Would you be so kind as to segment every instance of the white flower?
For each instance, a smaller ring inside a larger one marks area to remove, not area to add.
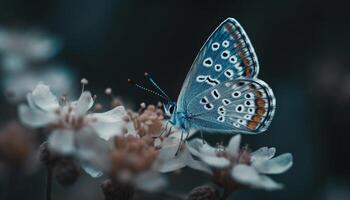
[[[21,104],[18,109],[21,121],[26,125],[34,128],[45,127],[50,128],[51,131],[48,137],[48,145],[51,150],[62,155],[70,155],[74,156],[80,160],[82,168],[93,177],[102,175],[101,170],[107,169],[109,159],[107,158],[109,149],[108,139],[116,135],[121,134],[125,131],[126,125],[125,118],[127,114],[123,106],[119,106],[103,113],[88,113],[95,102],[90,92],[84,90],[78,100],[69,102],[65,99],[56,97],[50,90],[50,87],[40,82],[33,91],[27,95],[28,105]]]
[[[111,110],[103,113],[88,113],[89,109],[93,106],[94,100],[90,92],[84,90],[78,100],[70,102],[66,100],[61,100],[51,93],[49,86],[39,83],[36,87],[27,97],[28,105],[23,104],[19,106],[19,116],[22,122],[26,125],[33,128],[44,127],[51,128],[52,132],[49,134],[48,139],[49,148],[54,151],[63,155],[72,155],[76,156],[84,162],[83,168],[91,174],[98,174],[94,168],[97,167],[101,168],[104,153],[109,145],[105,142],[114,135],[122,134],[125,128],[124,118],[128,115],[122,106],[118,106]],[[90,165],[84,161],[89,161]]]
[[[24,69],[30,61],[44,60],[50,58],[56,54],[61,48],[61,44],[60,40],[37,30],[28,30],[24,31],[14,30],[10,30],[0,27],[0,52],[2,55],[2,65],[6,71],[11,72],[15,72]]]
[[[168,183],[166,179],[160,174],[154,171],[151,171],[151,170],[137,175],[134,179],[134,183],[137,188],[142,190],[150,192],[154,192],[159,191],[167,186]]]
[[[98,177],[102,175],[102,171],[104,171],[110,166],[110,161],[108,157],[108,153],[110,149],[110,143],[98,136],[98,135],[93,128],[87,126],[75,131],[67,129],[55,129],[50,135],[48,141],[49,148],[53,151],[59,153],[63,155],[69,155],[73,156],[80,161],[81,166],[84,171],[93,177]]]
[[[214,148],[207,144],[203,144],[200,139],[195,139],[190,142],[190,150],[193,155],[197,157],[210,166],[216,168],[216,170],[221,170],[230,168],[230,173],[233,179],[237,182],[254,188],[258,188],[268,190],[274,190],[283,188],[282,184],[275,182],[264,174],[279,174],[288,170],[293,165],[293,158],[290,153],[286,153],[273,158],[275,154],[275,148],[270,148],[264,147],[252,153],[244,149],[240,150],[240,144],[241,136],[237,135],[232,138],[226,148],[219,145],[219,148]]]
[[[45,65],[44,68],[39,70],[35,69],[29,69],[22,71],[18,73],[3,73],[1,79],[1,85],[4,91],[6,91],[8,100],[12,102],[19,102],[25,100],[27,93],[31,91],[36,87],[38,82],[43,81],[49,85],[53,93],[58,94],[76,94],[76,90],[74,89],[73,84],[75,79],[72,72],[68,67],[59,65]]]
[[[35,128],[40,127],[53,126],[60,130],[64,130],[67,132],[73,132],[84,126],[89,126],[95,129],[99,136],[104,139],[107,140],[114,135],[121,134],[125,124],[123,118],[128,116],[123,106],[116,107],[109,111],[102,113],[88,113],[89,109],[93,106],[94,100],[90,92],[86,91],[83,92],[78,100],[70,102],[66,100],[61,101],[55,96],[54,96],[47,85],[39,83],[33,91],[27,95],[28,105],[23,104],[19,106],[19,116],[22,122],[27,125]]]
[[[158,163],[157,161],[156,169],[160,172],[164,173],[178,170],[186,166],[198,170],[203,171],[210,174],[212,173],[210,169],[207,165],[200,161],[194,159],[191,154],[189,150],[189,145],[186,141],[179,149],[179,147],[181,140],[181,129],[175,129],[169,137],[164,137],[163,141],[159,144],[155,144],[159,147]],[[195,132],[191,131],[190,135]],[[183,139],[187,136],[184,134]],[[176,156],[177,150],[178,152]]]

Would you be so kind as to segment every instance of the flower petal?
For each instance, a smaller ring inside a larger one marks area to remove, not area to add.
[[[77,114],[85,114],[93,105],[94,101],[92,96],[90,92],[88,91],[84,91],[76,102],[76,110]]]
[[[204,143],[204,145],[202,140],[197,138],[192,140],[187,143],[187,147],[190,152],[195,156],[199,158],[203,161],[210,166],[214,167],[219,168],[227,167],[230,163],[230,161],[223,157],[218,157],[216,151],[216,149],[212,147],[207,143]]]
[[[128,116],[127,115],[127,114],[124,107],[122,106],[118,106],[111,110],[103,113],[97,113],[89,114],[88,117],[96,121],[90,125],[96,130],[100,137],[106,140],[116,135],[118,135],[123,134],[126,130],[129,134],[131,132],[135,132],[134,128],[132,123],[129,123],[123,119]]]
[[[49,86],[42,83],[39,83],[33,91],[32,94],[32,99],[35,105],[42,109],[46,111],[52,111],[59,108],[59,103],[57,97],[54,95],[52,93]]]
[[[95,167],[85,162],[81,162],[81,164],[80,164],[82,169],[88,174],[92,177],[95,178],[101,177],[103,174],[104,173]]]
[[[91,125],[97,133],[99,136],[101,138],[105,140],[109,140],[110,138],[114,136],[123,134],[124,130],[124,125],[126,125],[122,122],[109,123],[103,122],[94,122],[96,123],[92,123]]]
[[[237,156],[239,152],[238,152],[240,147],[241,135],[239,135],[239,134],[231,138],[231,140],[229,142],[227,149],[228,153],[232,155],[233,156]]]
[[[258,183],[257,181],[257,184],[251,186],[253,187],[263,189],[270,191],[281,189],[283,188],[283,185],[279,183],[276,182],[270,178],[266,176],[262,175],[260,175],[260,179]]]
[[[283,186],[281,184],[277,183],[268,177],[263,175],[259,174],[254,167],[240,164],[234,167],[231,172],[231,176],[238,182],[242,184],[248,185],[254,188],[256,188],[268,190],[272,190],[281,189]]]
[[[266,147],[263,147],[259,149],[252,153],[251,152],[252,162],[260,160],[266,160],[270,159],[275,155],[276,149],[274,147],[270,148]]]
[[[237,164],[239,165],[234,166],[231,172],[231,176],[238,182],[243,184],[254,185],[258,182],[259,182],[260,176],[256,170],[256,169],[250,166],[241,164]]]
[[[86,127],[79,130],[79,131],[75,133],[75,137],[76,153],[79,158],[84,160],[85,161],[95,162],[96,161],[104,157],[108,153],[109,149],[109,143],[105,140],[100,138],[92,127]]]
[[[27,105],[23,105],[23,104],[18,107],[18,111],[19,117],[21,122],[26,125],[34,128],[41,127],[45,126],[52,122],[56,120],[56,117],[50,113],[42,111],[38,109],[29,107]]]
[[[277,174],[282,173],[288,170],[293,164],[293,158],[292,154],[288,153],[286,153],[279,156],[269,160],[254,162],[252,164],[260,173],[273,174]]]
[[[74,132],[70,130],[54,130],[50,135],[48,139],[48,144],[50,149],[55,152],[66,155],[69,154],[73,153],[74,149],[75,149],[74,144]]]
[[[189,138],[195,134],[197,130],[194,129],[190,129],[188,132],[189,135],[187,137],[187,132],[185,132],[181,129],[173,125],[167,125],[170,127],[167,129],[171,129],[172,131],[170,135],[170,137],[177,138],[177,139],[181,139],[181,137],[185,138]],[[163,127],[164,127],[168,126],[165,124],[172,124],[167,121],[163,121]],[[184,134],[183,135],[183,136],[180,135]]]
[[[124,116],[125,118],[127,115],[127,114],[124,107],[122,106],[118,106],[114,108],[113,109],[103,113],[94,113],[89,115],[94,118],[98,121],[107,122],[119,122],[124,120]]]
[[[200,139],[196,138],[191,140],[187,142],[186,141],[186,145],[190,152],[192,154],[197,157],[200,157],[201,156],[201,152],[200,152],[203,145],[203,143]]]
[[[159,190],[163,188],[167,185],[167,182],[165,178],[158,173],[152,171],[148,171],[138,175],[135,180],[135,185],[136,183],[137,188],[150,192],[154,192]]]
[[[212,171],[209,166],[202,162],[197,160],[194,160],[192,156],[189,154],[188,153],[187,163],[186,165],[191,168],[197,170],[202,171],[211,175],[212,175]]]
[[[205,156],[215,156],[216,158],[216,149],[205,142],[204,145],[202,140],[198,138],[197,138],[187,142],[187,144],[188,148],[192,154],[198,157]]]
[[[227,159],[223,157],[206,156],[201,156],[200,159],[204,161],[207,164],[213,167],[219,168],[223,168],[228,166],[230,163],[231,162]]]
[[[175,139],[170,138],[166,138],[163,142],[162,147],[159,151],[158,159],[157,162],[156,167],[157,171],[164,173],[173,171],[177,170],[186,166],[187,162],[187,157],[186,152],[181,151],[175,156],[176,153],[178,149],[179,141]]]

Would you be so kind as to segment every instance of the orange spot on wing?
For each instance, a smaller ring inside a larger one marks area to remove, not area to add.
[[[255,130],[258,125],[258,123],[253,121],[249,121],[247,125],[248,128],[251,129]]]
[[[246,69],[246,77],[250,77],[251,75],[252,70],[250,69],[252,68],[248,67]]]
[[[254,115],[252,119],[252,121],[259,122],[261,121],[262,117],[259,115]]]
[[[256,86],[254,84],[250,84],[249,87],[252,89],[256,89]]]
[[[256,98],[255,103],[260,107],[264,107],[265,105],[265,100],[261,98],[257,99]]]
[[[263,115],[264,115],[266,111],[265,108],[261,107],[256,110],[256,114]]]
[[[262,97],[263,95],[264,94],[260,91],[256,91],[255,94],[257,97]]]

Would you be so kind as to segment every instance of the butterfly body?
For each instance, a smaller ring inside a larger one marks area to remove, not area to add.
[[[165,112],[170,118],[170,123],[181,128],[187,132],[191,129],[203,130],[207,132],[236,133],[256,134],[265,131],[270,124],[274,115],[276,105],[274,94],[268,85],[263,81],[257,78],[259,71],[259,63],[253,47],[246,33],[239,23],[234,18],[228,18],[219,25],[202,47],[193,64],[185,80],[177,102],[169,102],[164,105]]]
[[[169,122],[173,125],[182,129],[182,130],[189,131],[190,127],[191,128],[190,124],[191,118],[191,114],[190,114],[185,111],[178,111],[176,105],[178,103],[174,102],[170,102],[166,104],[165,103],[164,108],[166,115],[170,116]]]

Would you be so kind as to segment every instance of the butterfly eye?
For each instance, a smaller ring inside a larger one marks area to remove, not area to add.
[[[171,115],[174,111],[175,106],[171,105],[169,108],[169,111]]]

